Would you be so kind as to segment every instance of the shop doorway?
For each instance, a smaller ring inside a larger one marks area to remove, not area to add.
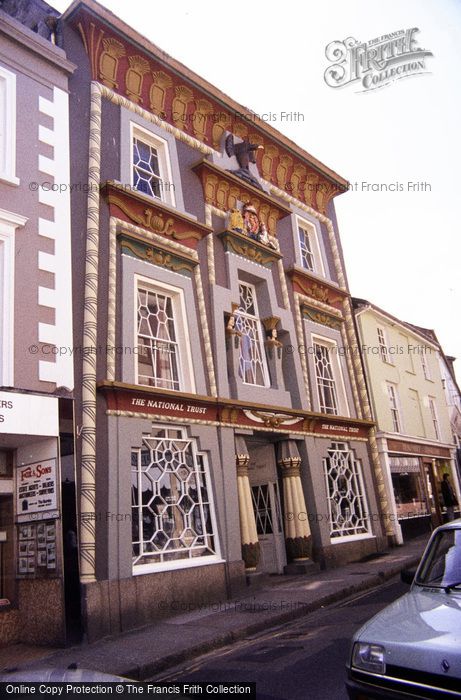
[[[68,645],[80,642],[82,637],[80,587],[77,513],[76,490],[74,471],[74,442],[72,434],[61,433],[60,439],[61,472],[63,479],[61,483],[62,513],[62,525],[64,576],[64,590],[66,621],[66,641]]]
[[[252,494],[253,505],[260,548],[260,561],[257,569],[265,573],[282,574],[286,563],[286,554],[281,503],[274,448],[274,444],[254,445],[247,441],[250,459],[249,466],[249,477]]]
[[[428,497],[433,529],[443,522],[439,497],[439,490],[432,461],[423,461],[423,467],[425,475]]]

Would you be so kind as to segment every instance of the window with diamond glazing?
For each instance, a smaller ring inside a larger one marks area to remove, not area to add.
[[[159,161],[159,155],[157,149],[152,145],[144,142],[137,138],[133,138],[133,184],[136,189],[150,196],[161,199],[162,183]]]
[[[138,341],[138,380],[140,384],[166,389],[181,390],[179,349],[175,324],[173,299],[169,295],[145,288],[139,287],[137,315],[138,323],[137,335]]]
[[[236,312],[236,329],[241,334],[240,341],[239,364],[239,375],[246,384],[269,386],[269,378],[263,341],[263,336],[257,308],[256,293],[254,287],[240,282],[239,288],[240,296],[240,305]]]
[[[212,500],[205,455],[198,451],[195,439],[187,438],[183,429],[155,427],[151,436],[143,436],[141,447],[131,451],[132,481],[132,523],[133,565],[157,564],[200,560],[217,554],[217,547]]]
[[[328,505],[330,521],[330,535],[331,539],[370,534],[370,526],[360,463],[354,456],[347,443],[334,442],[328,452],[328,457],[323,459],[328,498]]]
[[[172,177],[172,171],[168,141],[137,124],[131,123],[131,152],[130,156],[131,182],[132,188],[154,199],[165,203],[171,206],[176,206],[175,187]]]
[[[302,264],[304,268],[310,271],[315,271],[315,265],[314,254],[312,248],[312,244],[310,239],[309,232],[304,228],[298,225],[298,231],[300,250],[301,254]]]

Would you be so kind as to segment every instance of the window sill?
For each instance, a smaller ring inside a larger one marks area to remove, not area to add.
[[[330,538],[330,542],[334,545],[361,540],[370,539],[376,539],[376,536],[369,533],[364,533],[366,534],[351,535],[340,537],[341,536],[334,538]]]
[[[0,173],[0,182],[13,186],[19,186],[20,184],[20,179],[15,176],[10,175],[6,173]]]
[[[170,571],[216,564],[225,563],[225,560],[216,555],[211,555],[207,557],[167,562],[156,564],[141,564],[133,565],[132,570],[132,575],[135,576],[147,574],[152,574]]]

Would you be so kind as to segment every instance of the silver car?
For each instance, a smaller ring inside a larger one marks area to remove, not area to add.
[[[389,605],[360,628],[353,638],[347,670],[348,676],[346,684],[350,699],[358,700],[390,698],[394,700],[414,698],[461,698],[461,519],[439,527],[433,532],[416,572],[402,572],[402,580],[411,584],[410,592]]]

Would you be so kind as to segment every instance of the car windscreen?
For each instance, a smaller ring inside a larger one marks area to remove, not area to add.
[[[434,537],[428,550],[418,570],[415,582],[420,585],[438,587],[444,588],[448,586],[454,586],[459,584],[461,589],[461,528],[449,529],[439,531]]]

